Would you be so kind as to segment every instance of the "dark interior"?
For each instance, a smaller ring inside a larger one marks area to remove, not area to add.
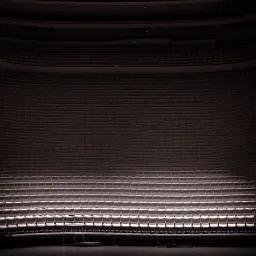
[[[22,255],[54,253],[58,255],[81,255],[86,252],[92,255],[116,255],[121,253],[150,255],[219,254],[228,255],[255,254],[255,238],[256,179],[255,164],[255,129],[254,114],[255,110],[256,54],[256,14],[251,3],[238,0],[201,0],[145,1],[141,0],[111,1],[67,1],[14,0],[1,2],[0,22],[1,26],[0,45],[0,100],[1,104],[0,143],[1,147],[0,166],[0,242],[3,255]]]

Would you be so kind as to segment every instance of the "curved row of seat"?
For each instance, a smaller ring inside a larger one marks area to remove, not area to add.
[[[67,19],[112,19],[137,18],[142,19],[148,18],[155,19],[159,18],[186,19],[215,17],[246,13],[249,13],[253,8],[250,2],[245,5],[239,5],[239,1],[231,1],[225,0],[220,1],[214,0],[206,0],[156,1],[104,1],[88,1],[84,2],[80,1],[45,1],[13,0],[6,1],[1,5],[2,13],[6,15],[27,16],[41,18],[45,19],[49,18],[56,19],[65,17]]]
[[[251,14],[246,16],[234,17],[227,19],[213,19],[205,20],[173,22],[173,21],[152,22],[152,20],[144,21],[129,21],[121,23],[118,21],[110,23],[63,21],[45,21],[29,20],[6,17],[0,17],[1,33],[3,37],[19,38],[21,39],[49,41],[55,40],[56,41],[64,40],[69,41],[88,41],[111,40],[134,39],[161,38],[171,38],[172,40],[201,39],[217,39],[223,42],[234,40],[240,40],[247,41],[255,36],[255,30],[256,14]]]
[[[104,67],[118,66],[122,67],[129,66],[135,67],[164,66],[181,66],[204,65],[212,65],[241,62],[252,60],[256,58],[255,42],[253,41],[243,45],[231,48],[225,47],[217,47],[214,43],[208,45],[191,43],[185,44],[181,43],[161,45],[148,44],[142,45],[126,46],[103,44],[97,45],[97,41],[93,44],[83,43],[51,43],[15,40],[5,38],[0,40],[0,51],[2,60],[7,62],[26,65],[51,66],[99,67]]]
[[[5,217],[0,217],[0,229],[13,229],[31,227],[35,228],[44,227],[84,227],[88,228],[97,227],[100,229],[105,229],[106,227],[123,228],[134,228],[137,232],[141,232],[140,228],[152,228],[156,229],[171,228],[219,228],[221,229],[229,227],[244,227],[255,228],[255,216],[214,216],[210,217],[206,216],[182,217],[166,217],[128,216],[105,216],[75,215],[74,216],[66,215],[62,216],[58,215],[50,215],[42,216],[38,215],[34,216],[30,215],[30,216]]]
[[[79,201],[73,202],[73,205],[69,204],[61,206],[60,204],[58,207],[54,205],[52,201],[49,201],[48,207],[44,207],[41,204],[40,207],[35,207],[35,203],[33,200],[31,203],[31,208],[26,207],[8,208],[1,208],[0,212],[2,217],[14,216],[39,215],[86,215],[107,215],[111,216],[115,215],[126,216],[128,215],[139,216],[141,215],[150,217],[164,217],[168,216],[170,217],[181,216],[185,217],[200,216],[247,216],[255,215],[255,206],[251,205],[250,207],[220,206],[206,206],[201,207],[197,206],[189,206],[185,207],[179,206],[166,206],[160,205],[157,207],[153,207],[153,205],[149,204],[147,209],[146,205],[142,207],[136,207],[135,205],[129,206],[122,206],[109,207],[93,206],[89,207],[88,205],[83,207],[81,206],[82,202]],[[29,206],[29,202],[27,202],[27,206]],[[11,207],[10,202],[9,203],[9,207]]]

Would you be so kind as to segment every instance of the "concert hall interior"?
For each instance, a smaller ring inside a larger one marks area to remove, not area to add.
[[[251,1],[231,0],[174,0],[170,1],[122,0],[73,1],[67,0],[1,0],[0,69],[0,143],[1,147],[0,168],[0,255],[44,255],[51,253],[58,255],[118,255],[122,254],[169,255],[192,255],[200,253],[204,255],[256,255],[256,219],[255,124],[254,119],[256,95],[254,91],[256,79],[256,13]]]

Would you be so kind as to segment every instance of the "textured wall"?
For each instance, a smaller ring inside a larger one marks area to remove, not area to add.
[[[1,159],[3,168],[40,170],[49,169],[92,169],[96,171],[140,169],[179,168],[217,169],[224,168],[240,170],[250,169],[253,163],[252,158],[253,142],[251,137],[253,129],[253,111],[252,102],[254,97],[252,93],[253,83],[255,76],[252,72],[238,72],[206,75],[160,76],[89,76],[84,75],[68,76],[24,74],[17,72],[2,72],[1,99],[1,128],[3,132],[1,138],[2,152]]]

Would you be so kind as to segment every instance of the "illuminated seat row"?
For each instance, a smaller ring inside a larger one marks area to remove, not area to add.
[[[95,216],[87,215],[76,215],[72,216],[68,215],[57,215],[35,216],[29,215],[31,216],[4,217],[0,217],[0,223],[1,229],[7,228],[26,227],[39,227],[68,226],[103,227],[132,227],[136,228],[140,227],[159,228],[201,228],[199,227],[207,228],[214,227],[212,228],[223,227],[255,227],[255,216],[251,215],[243,216],[204,216],[182,217],[159,217],[137,216],[123,216],[93,215]]]
[[[141,208],[150,207],[148,208],[170,207],[221,207],[221,206],[228,207],[248,207],[255,206],[256,204],[255,200],[228,200],[216,201],[210,200],[194,202],[189,200],[185,201],[154,201],[146,200],[142,201],[114,200],[116,201],[108,200],[110,201],[104,200],[90,200],[80,201],[79,198],[74,198],[74,200],[66,200],[63,198],[59,200],[55,200],[23,201],[0,201],[0,208],[17,208],[22,207],[20,208],[47,207],[51,206],[62,207],[66,206],[79,207],[128,207],[126,206]]]
[[[63,186],[57,187],[59,186],[43,186],[36,186],[24,187],[24,186],[9,188],[1,188],[0,195],[6,195],[6,197],[10,197],[12,194],[15,198],[15,193],[30,194],[35,194],[33,193],[40,194],[42,193],[47,194],[52,193],[56,194],[56,192],[75,193],[83,192],[84,193],[103,193],[101,192],[108,193],[118,192],[123,193],[130,193],[131,189],[130,188],[114,187],[110,188],[106,187],[74,186],[69,186],[67,187]],[[256,192],[256,188],[251,185],[253,184],[248,184],[248,185],[228,187],[196,187],[188,188],[184,187],[164,188],[166,189],[156,187],[154,188],[144,188],[136,187],[136,194],[148,194],[152,193],[157,194],[161,194],[163,195],[171,193],[195,194],[206,194],[217,193],[215,194],[222,193],[244,193],[248,194]]]
[[[66,214],[70,215],[81,214],[83,215],[86,214],[93,215],[97,214],[106,215],[129,215],[158,216],[190,216],[207,215],[211,216],[214,215],[218,216],[223,215],[255,215],[256,211],[255,212],[256,207],[252,208],[247,207],[245,208],[226,207],[212,208],[207,207],[197,208],[182,207],[178,208],[146,208],[126,207],[120,208],[122,207],[99,208],[101,207],[74,207],[66,205],[65,207],[58,207],[36,208],[20,208],[8,209],[4,208],[0,209],[0,215],[3,216],[29,215],[48,215],[46,214],[55,215],[53,214],[60,215]]]

